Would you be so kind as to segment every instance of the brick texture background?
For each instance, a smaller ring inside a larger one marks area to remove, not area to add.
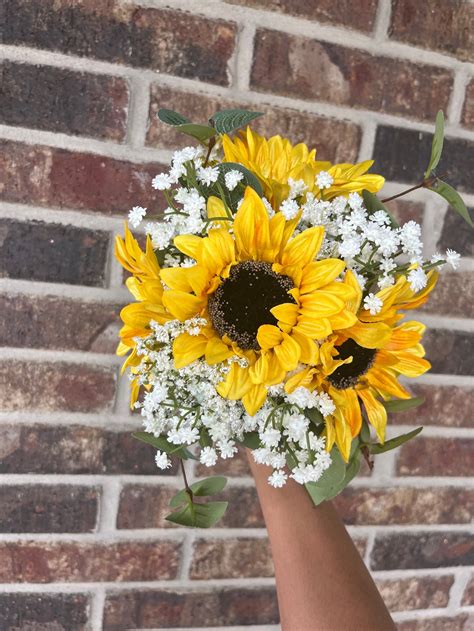
[[[215,468],[230,477],[226,496],[233,502],[222,524],[207,532],[191,532],[164,522],[168,499],[180,482],[175,468],[160,475],[153,462],[153,451],[129,438],[140,422],[127,411],[127,381],[118,381],[118,361],[114,354],[120,307],[128,300],[121,271],[112,256],[112,241],[131,205],[161,206],[149,183],[182,139],[156,122],[157,107],[170,107],[203,122],[217,107],[246,106],[266,112],[255,126],[259,132],[284,134],[317,147],[320,158],[343,162],[375,157],[377,171],[387,176],[386,193],[391,195],[419,178],[427,162],[434,114],[442,107],[447,115],[445,156],[442,168],[474,207],[474,4],[466,0],[138,0],[9,0],[3,5],[0,53],[0,346],[0,630],[117,631],[128,629],[279,628],[272,563],[262,517],[244,457]],[[362,474],[336,502],[401,631],[467,631],[474,628],[473,456],[474,452],[473,233],[438,199],[419,191],[392,206],[400,221],[421,220],[428,253],[450,246],[464,255],[461,271],[444,275],[429,305],[418,316],[431,326],[426,345],[434,369],[412,388],[426,399],[422,407],[391,419],[391,435],[424,424],[425,430],[417,440],[376,460],[373,475]]]

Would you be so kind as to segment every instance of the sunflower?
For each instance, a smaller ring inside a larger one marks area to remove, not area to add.
[[[381,189],[384,183],[384,177],[366,173],[374,161],[366,161],[355,165],[349,164],[333,165],[329,162],[315,161],[316,149],[311,150],[303,143],[292,146],[290,142],[278,135],[266,139],[248,128],[234,138],[224,135],[222,139],[225,161],[240,163],[254,173],[262,184],[265,195],[275,210],[279,209],[282,202],[288,197],[290,190],[289,180],[303,180],[308,191],[321,198],[321,192],[316,183],[316,175],[322,171],[327,171],[334,181],[329,189],[324,189],[324,199],[330,199],[338,195],[346,195],[352,192],[359,192],[366,189],[374,193]]]
[[[326,418],[326,436],[328,450],[336,442],[343,457],[348,460],[352,439],[359,434],[362,423],[362,404],[369,422],[374,428],[380,441],[384,443],[387,418],[387,411],[382,402],[395,398],[406,399],[412,396],[399,382],[398,377],[417,377],[429,370],[430,364],[424,357],[424,350],[420,342],[426,327],[421,323],[413,320],[399,323],[404,316],[403,311],[417,308],[426,301],[437,280],[437,274],[431,272],[426,288],[417,293],[412,290],[405,276],[400,276],[394,285],[380,291],[377,295],[383,302],[383,307],[377,315],[371,315],[369,311],[361,309],[362,291],[349,271],[346,276],[346,282],[357,292],[357,298],[348,305],[358,317],[357,326],[334,332],[321,346],[319,367],[302,371],[286,383],[286,390],[291,391],[302,384],[310,389],[318,388],[326,392],[334,401],[335,409],[332,415]],[[373,326],[373,335],[369,332]]]
[[[249,415],[255,414],[265,401],[268,387],[283,382],[288,374],[300,364],[314,365],[318,363],[319,347],[316,341],[356,324],[358,318],[345,304],[355,299],[355,290],[346,282],[337,282],[346,265],[339,259],[315,260],[324,236],[323,227],[312,227],[292,238],[298,219],[287,221],[280,212],[270,218],[262,200],[252,188],[247,186],[243,201],[234,219],[231,230],[221,227],[209,229],[208,236],[180,235],[173,240],[177,249],[197,263],[189,267],[162,268],[158,273],[166,288],[162,293],[156,292],[157,304],[150,305],[146,291],[147,279],[143,280],[139,296],[146,295],[145,302],[133,311],[126,308],[122,314],[126,323],[125,335],[130,335],[132,328],[141,335],[144,320],[155,311],[159,317],[178,320],[184,322],[197,316],[204,318],[208,323],[197,336],[183,332],[174,340],[173,355],[176,368],[181,368],[202,357],[210,365],[215,365],[234,358],[225,379],[217,385],[217,391],[224,398],[241,401]]]

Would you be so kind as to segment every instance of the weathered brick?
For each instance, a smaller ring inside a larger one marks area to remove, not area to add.
[[[377,536],[374,545],[371,556],[371,569],[376,570],[413,569],[472,565],[474,561],[474,536],[469,532],[437,532],[411,533],[396,533]]]
[[[474,375],[474,355],[472,352],[474,337],[472,333],[451,330],[439,329],[428,329],[423,339],[423,344],[426,350],[427,358],[431,363],[433,373],[462,375]]]
[[[454,249],[463,256],[474,257],[474,247],[473,230],[462,217],[449,208],[445,216],[441,233],[437,246],[442,252],[448,248]],[[464,292],[467,293],[472,290],[472,275],[471,278],[471,285],[466,286]],[[473,209],[468,209],[471,215],[474,215]],[[471,293],[471,305],[472,303],[472,291]]]
[[[0,629],[12,631],[87,631],[89,627],[90,604],[88,595],[84,594],[38,593],[0,593]]]
[[[107,214],[123,214],[136,204],[146,207],[156,206],[159,197],[151,186],[151,181],[156,174],[162,170],[161,165],[155,163],[139,164],[89,153],[84,153],[38,145],[29,145],[11,141],[0,141],[0,172],[2,176],[0,183],[1,198],[6,201],[33,204],[41,206],[97,211]]]
[[[270,577],[274,575],[273,565],[270,546],[267,539],[255,538],[242,538],[236,539],[200,539],[195,542],[192,561],[190,569],[190,578],[199,580],[212,579],[235,578]]]
[[[431,385],[414,383],[408,386],[413,395],[425,398],[424,403],[418,407],[401,413],[394,414],[391,418],[394,423],[399,424],[422,425],[441,425],[455,427],[472,427],[474,415],[474,389],[454,386]]]
[[[383,174],[387,180],[398,181],[414,184],[421,182],[428,163],[431,150],[432,134],[413,130],[381,125],[377,127],[373,159],[376,165],[376,171]],[[474,170],[474,143],[464,139],[448,137],[444,140],[443,155],[437,170],[439,174],[443,174],[443,179],[455,187],[470,192],[474,191],[474,183],[469,174]],[[436,109],[439,104],[435,98]]]
[[[366,32],[370,32],[373,28],[377,6],[377,0],[358,0],[354,1],[348,0],[320,0],[316,3],[308,2],[302,0],[225,0],[228,2],[258,9],[268,10],[316,21],[338,25]]]
[[[167,580],[176,578],[180,556],[180,545],[170,541],[142,541],[108,543],[44,542],[28,542],[0,543],[0,580],[5,583],[24,583],[79,582]]]
[[[125,137],[128,102],[128,87],[123,79],[105,75],[89,74],[48,66],[29,65],[5,61],[0,66],[0,72],[2,76],[2,91],[0,95],[0,122],[4,124],[118,141],[122,141]]]
[[[446,576],[423,576],[398,579],[377,580],[376,584],[388,609],[393,612],[398,611],[446,607],[448,603],[450,590],[455,578],[451,575]]]
[[[399,224],[403,224],[409,221],[415,221],[418,223],[422,224],[423,220],[424,208],[423,204],[409,200],[401,199],[390,201],[387,206]],[[378,173],[377,165],[374,165],[373,170]]]
[[[153,448],[133,438],[130,431],[118,432],[78,425],[62,426],[41,424],[29,426],[25,424],[0,425],[0,473],[82,474],[107,474],[172,475],[177,471],[176,464],[165,471],[159,471],[155,465]]]
[[[474,576],[472,576],[469,582],[466,587],[463,595],[462,598],[461,604],[464,605],[474,605]]]
[[[74,349],[86,351],[112,353],[116,350],[118,330],[120,326],[118,316],[121,306],[100,302],[82,302],[78,300],[48,296],[44,297],[19,295],[0,295],[0,311],[4,317],[0,321],[0,345],[16,347],[58,349]],[[62,324],[59,328],[57,324],[59,320]]]
[[[432,0],[428,3],[411,0],[392,0],[391,23],[389,29],[390,37],[410,44],[452,55],[462,60],[474,61],[474,52],[472,30],[472,25],[474,21],[474,7],[464,0],[451,0],[447,3],[443,0]]]
[[[6,6],[5,25],[3,40],[4,44],[24,45],[129,65],[135,67],[151,68],[160,72],[224,85],[228,84],[227,65],[233,53],[236,28],[234,24],[222,20],[205,18],[179,11],[150,9],[112,1],[104,4],[87,2],[79,5],[68,0],[41,0],[33,4],[26,0],[13,0]]]
[[[220,458],[213,467],[207,467],[199,463],[196,466],[196,476],[200,476],[207,477],[211,475],[221,475],[233,477],[234,476],[250,477],[251,474],[245,449],[239,447],[239,452],[234,457],[225,460]]]
[[[336,508],[346,524],[353,525],[393,525],[416,524],[469,524],[474,510],[474,491],[469,489],[455,488],[414,488],[402,487],[382,489],[368,488],[359,488],[348,486],[334,501]]]
[[[50,410],[59,410],[73,412],[89,412],[111,410],[114,401],[116,382],[116,369],[63,362],[32,362],[14,360],[3,363],[0,367],[0,390],[3,394],[0,406],[4,411],[10,411],[27,409]]]
[[[474,616],[467,614],[461,614],[451,617],[443,616],[427,618],[422,618],[398,622],[396,626],[398,631],[472,631],[474,620]]]
[[[470,128],[474,128],[474,78],[469,83],[466,88],[466,92],[461,121],[463,125]]]
[[[96,231],[59,224],[39,222],[22,222],[11,219],[2,219],[0,223],[0,277],[91,286],[105,287],[105,274],[109,236],[106,232]]]
[[[353,123],[321,117],[311,113],[271,106],[262,103],[257,105],[211,97],[207,95],[177,91],[155,83],[151,89],[150,117],[147,138],[147,144],[171,149],[189,144],[189,138],[160,122],[155,115],[158,109],[162,107],[178,111],[194,122],[206,122],[211,115],[221,109],[237,107],[261,111],[265,114],[251,123],[252,129],[265,136],[279,134],[289,138],[293,143],[303,142],[312,148],[316,147],[318,159],[339,162],[356,161],[360,141],[360,128]]]
[[[429,120],[433,119],[437,110],[446,108],[453,81],[451,73],[445,69],[386,57],[377,57],[360,50],[276,31],[257,29],[254,58],[251,76],[251,87],[259,91],[276,93],[301,99],[317,100],[359,108]]]
[[[448,315],[466,318],[474,318],[474,278],[471,273],[458,271],[452,272],[443,271],[440,276],[438,282],[427,303],[423,306],[422,310],[429,313],[435,313],[441,315]],[[456,230],[446,231],[446,241],[452,242],[459,239],[459,234]],[[453,212],[449,216],[454,217]],[[468,230],[469,226],[464,222]]]
[[[238,625],[252,625],[277,624],[279,617],[275,589],[266,587],[246,588],[214,588],[189,591],[184,589],[174,590],[142,590],[108,594],[105,604],[104,617],[104,631],[121,631],[126,628],[155,629],[158,620],[160,628],[218,626],[225,622],[227,626]]]
[[[3,485],[0,489],[0,532],[25,533],[62,533],[91,532],[95,530],[96,524],[100,489],[82,486],[56,485]]]
[[[474,451],[474,441],[466,438],[439,438],[418,436],[415,440],[407,442],[399,449],[397,464],[397,470],[400,475],[419,476],[471,476]]]

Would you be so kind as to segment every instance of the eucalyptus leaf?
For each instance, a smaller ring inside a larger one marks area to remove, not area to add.
[[[255,449],[259,448],[261,443],[260,440],[259,436],[257,432],[249,432],[245,433],[242,441],[241,441],[244,446],[250,449]]]
[[[200,497],[216,495],[222,491],[225,487],[227,482],[227,478],[220,476],[213,476],[196,482],[189,486],[194,496]],[[189,502],[189,495],[184,488],[171,498],[170,503],[170,507],[176,507],[185,502]]]
[[[239,109],[228,109],[217,112],[209,119],[218,134],[228,134],[246,125],[253,120],[263,115],[263,113]]]
[[[456,212],[472,227],[474,227],[474,225],[467,208],[463,200],[454,188],[445,182],[438,179],[435,185],[429,188],[445,199]]]
[[[222,501],[217,501],[200,504],[191,503],[167,516],[166,520],[177,524],[190,527],[209,528],[215,525],[223,516],[228,506],[228,502]]]
[[[425,399],[422,397],[415,397],[408,399],[396,399],[382,402],[388,413],[389,412],[402,412],[409,409],[420,406],[422,404],[423,404]],[[363,442],[368,442],[364,440]]]
[[[442,154],[444,139],[444,115],[442,110],[439,110],[436,117],[435,130],[432,142],[431,156],[430,157],[429,163],[424,175],[425,179],[429,177],[432,172],[438,165]]]
[[[378,199],[376,195],[367,190],[362,190],[362,196],[364,200],[365,206],[370,215],[382,209],[388,216],[390,220],[392,227],[396,228],[400,226],[391,213],[383,203]]]
[[[174,445],[162,436],[158,437],[146,432],[135,432],[131,435],[136,439],[148,444],[161,451],[165,452],[169,455],[175,455],[183,460],[192,459],[197,459],[186,447]]]
[[[367,445],[368,448],[371,454],[381,454],[396,448],[418,435],[422,431],[423,427],[420,427],[408,433],[393,438],[387,441],[382,445],[381,443],[371,444]]]
[[[158,119],[164,123],[169,125],[176,126],[190,122],[185,117],[178,113],[174,111],[169,109],[162,108],[158,110],[157,115]]]

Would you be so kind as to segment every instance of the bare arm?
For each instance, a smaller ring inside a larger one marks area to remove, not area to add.
[[[340,631],[344,629],[357,629],[361,631],[393,631],[395,626],[371,577],[343,524],[330,501],[315,507],[303,487],[290,479],[283,488],[274,489],[266,481],[271,471],[269,467],[255,464],[249,451],[249,461],[255,480],[272,548],[282,629],[284,631]]]

